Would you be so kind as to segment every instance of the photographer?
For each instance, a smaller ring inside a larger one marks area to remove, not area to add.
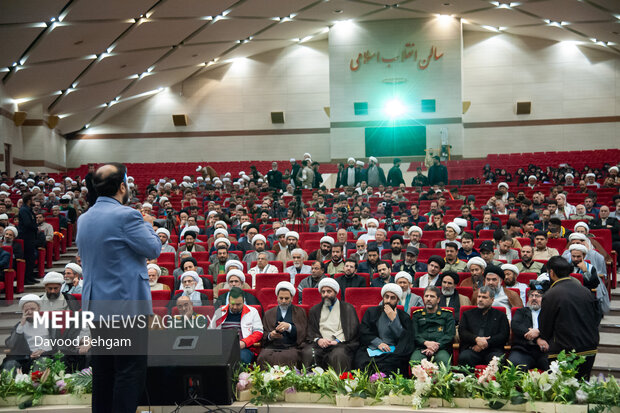
[[[542,301],[540,314],[538,319],[539,323],[540,337],[535,341],[542,351],[548,351],[550,360],[554,358],[563,350],[569,351],[574,350],[579,354],[586,357],[586,361],[578,367],[578,378],[589,377],[594,361],[599,341],[599,333],[598,328],[601,318],[601,313],[599,303],[591,292],[570,275],[574,267],[562,257],[556,256],[549,259],[547,264],[549,276],[552,284]]]

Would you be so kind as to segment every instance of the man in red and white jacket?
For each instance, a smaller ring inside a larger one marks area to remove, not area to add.
[[[214,329],[235,329],[239,332],[240,342],[240,358],[242,363],[248,364],[253,361],[260,351],[260,345],[263,335],[263,325],[259,313],[255,308],[245,305],[244,300],[243,291],[237,287],[233,287],[229,293],[229,305],[218,308],[215,312],[209,328]]]

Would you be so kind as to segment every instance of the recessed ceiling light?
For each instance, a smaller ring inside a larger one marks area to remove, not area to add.
[[[343,13],[343,10],[341,9],[335,9],[337,10],[333,10],[334,15],[335,14],[339,14]]]
[[[451,4],[447,2],[442,4],[444,5],[442,6],[450,6]]]
[[[79,45],[84,43],[83,40],[79,40],[73,43],[75,45]]]

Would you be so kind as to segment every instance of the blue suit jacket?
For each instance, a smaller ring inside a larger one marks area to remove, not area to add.
[[[81,258],[84,277],[82,296],[82,310],[94,311],[96,318],[100,315],[117,314],[135,315],[140,314],[150,314],[152,310],[151,296],[145,259],[157,258],[161,251],[161,242],[150,224],[146,223],[138,211],[122,205],[115,199],[108,197],[99,197],[94,205],[78,219],[77,243],[79,254]]]

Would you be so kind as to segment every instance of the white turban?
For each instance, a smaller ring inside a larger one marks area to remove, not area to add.
[[[355,163],[355,159],[351,157],[349,157],[347,161],[347,163]]]
[[[276,297],[281,289],[285,289],[289,291],[291,295],[291,296],[295,296],[296,290],[293,284],[289,282],[285,281],[282,281],[277,284],[275,289]]]
[[[471,265],[477,265],[484,269],[486,269],[487,263],[480,257],[472,257],[467,263],[467,268],[470,269],[471,267]]]
[[[614,172],[619,172],[619,168],[617,166],[613,166],[609,168],[609,172],[616,171]]]
[[[468,221],[462,218],[456,218],[452,221],[459,226],[459,227],[464,228],[468,226]]]
[[[565,178],[570,178],[568,177],[573,178],[574,178],[574,175],[571,173],[567,173],[565,176]]]
[[[67,265],[66,263],[65,269],[69,269],[76,273],[81,275],[82,273],[82,267],[75,263],[68,263]]]
[[[586,247],[584,245],[580,244],[573,244],[568,247],[569,251],[577,250],[582,252],[584,255],[584,256],[586,255],[588,251]]]
[[[168,197],[162,196],[164,197],[160,197],[159,202],[161,204],[162,204],[170,199],[166,198]]]
[[[537,177],[533,175],[530,175],[528,178],[528,180],[532,179],[537,180]]]
[[[198,284],[201,280],[200,281],[200,277],[197,272],[193,271],[187,271],[183,273],[180,278],[180,279],[182,283],[184,279],[189,276],[192,277]]]
[[[455,223],[453,222],[449,222],[451,223],[446,224],[446,228],[451,228],[458,234],[462,233],[461,232],[461,227]]]
[[[226,276],[226,281],[228,284],[230,277],[235,276],[237,276],[241,281],[241,283],[245,283],[245,276],[243,272],[239,270],[235,269],[229,270]]]
[[[308,152],[304,153],[303,157],[311,158],[311,157],[310,153],[306,153]]]
[[[57,272],[48,272],[45,276],[43,280],[43,284],[45,285],[52,284],[63,284],[64,282],[64,276],[61,274]]]
[[[226,244],[227,248],[230,248],[231,244],[230,240],[227,238],[219,238],[214,241],[214,245],[216,248],[219,244],[223,243]]]
[[[167,229],[162,227],[157,229],[156,232],[157,235],[162,234],[162,233],[166,235],[169,240],[170,236],[170,232]]]
[[[216,237],[221,234],[225,235],[226,238],[229,235],[227,230],[222,228],[219,228],[215,230],[213,236]]]
[[[265,236],[261,234],[256,234],[252,239],[252,245],[253,245],[257,242],[255,241],[261,240],[266,244],[267,242]]]
[[[583,222],[577,222],[574,227],[574,231],[576,231],[578,227],[582,227],[585,228],[587,234],[588,232],[589,234],[590,229],[587,223]]]
[[[275,234],[277,238],[278,237],[281,235],[286,235],[289,231],[287,227],[281,227],[277,229]]]
[[[394,280],[395,284],[400,278],[405,278],[411,285],[412,281],[412,276],[408,273],[404,271],[400,271],[395,275]]]
[[[292,163],[296,162],[296,159],[294,158],[290,158],[289,162],[290,161]]]
[[[337,295],[340,290],[340,287],[338,283],[335,279],[327,277],[321,280],[318,285],[318,291],[321,292],[323,286],[324,287],[325,286],[330,288],[334,290]]]
[[[414,231],[419,233],[421,238],[423,235],[423,231],[419,226],[415,225],[414,225],[410,227],[408,231],[408,233],[410,236],[413,231],[414,233]]]
[[[183,181],[191,181],[191,178],[188,176],[184,176],[183,179]]]
[[[221,220],[215,222],[214,227],[220,226],[218,225],[224,226],[224,228],[227,228],[227,226],[226,222],[225,222]]]
[[[569,241],[576,240],[580,240],[585,241],[587,240],[587,236],[585,234],[574,232],[569,237]]]
[[[356,164],[356,165],[360,166],[364,166],[364,162],[360,160],[359,160],[355,162]]]
[[[287,239],[289,237],[293,237],[299,240],[299,233],[295,231],[288,231],[286,235]]]
[[[370,158],[369,156],[369,162],[379,163],[378,162],[378,161],[376,157],[371,156]]]
[[[512,264],[504,264],[500,266],[502,270],[507,270],[511,271],[517,276],[518,276],[520,272],[516,266]]]
[[[41,299],[40,297],[34,294],[25,294],[19,301],[19,307],[20,311],[23,310],[24,305],[29,302],[35,302],[40,308]]]
[[[16,237],[18,236],[18,231],[16,227],[11,225],[6,227],[4,232],[9,231],[13,232],[15,238]]]
[[[505,186],[508,190],[509,186],[507,183],[503,182],[502,182],[500,183],[499,183],[497,187],[498,187],[498,189],[503,186],[504,188]]]
[[[151,203],[146,202],[142,204],[143,209],[144,208],[148,208],[152,209],[153,207]]]
[[[161,272],[162,272],[160,267],[156,264],[148,264],[147,267],[147,271],[151,269],[154,269],[157,273],[158,276],[161,276]]]
[[[198,166],[197,167],[195,171],[200,171],[202,168],[200,165]]]
[[[378,220],[374,218],[369,218],[371,219],[368,219],[366,223],[366,226],[367,228],[370,223],[374,223],[378,228],[379,224]]]
[[[0,214],[0,220],[8,220],[9,218],[7,214]]]
[[[597,176],[593,173],[588,173],[587,172],[586,177],[595,177]]]
[[[382,298],[387,292],[390,292],[394,294],[398,297],[399,301],[401,300],[403,291],[401,287],[394,283],[387,283],[382,287],[381,292],[381,294]]]
[[[235,267],[239,270],[241,270],[243,269],[243,265],[240,261],[236,260],[230,260],[225,263],[225,271],[228,272],[230,267]]]
[[[335,241],[334,241],[333,237],[329,236],[325,236],[320,239],[320,244],[325,243],[330,243],[328,244],[333,245]]]

